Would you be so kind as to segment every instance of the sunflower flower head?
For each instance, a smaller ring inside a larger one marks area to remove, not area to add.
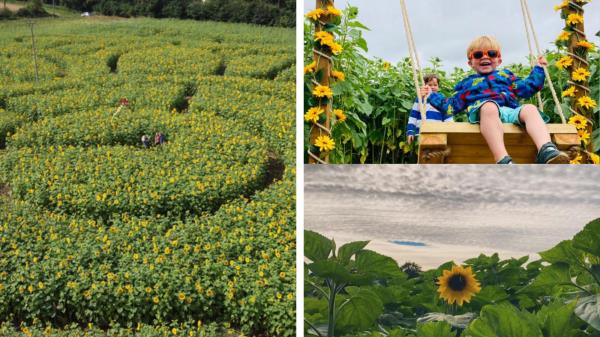
[[[589,78],[591,74],[587,69],[581,67],[572,72],[572,78],[574,81],[581,82],[585,81]]]
[[[561,10],[567,7],[569,2],[570,1],[566,0],[561,3],[561,4],[554,6],[554,10],[557,11]]]
[[[589,157],[593,164],[600,164],[600,156],[594,153],[588,153]]]
[[[314,36],[314,40],[317,42],[320,42],[321,45],[327,45],[334,42],[334,37],[331,33],[324,31],[318,31],[320,32],[316,32]]]
[[[576,90],[575,86],[570,86],[570,87],[562,92],[562,97],[575,97]]]
[[[442,276],[438,277],[438,284],[439,286],[438,290],[440,298],[444,299],[447,303],[452,304],[456,303],[461,307],[465,302],[469,303],[473,295],[481,291],[480,283],[476,279],[470,267],[465,268],[461,266],[454,265],[451,270],[444,270]]]
[[[557,69],[558,68],[562,70],[563,70],[571,66],[572,66],[573,62],[573,58],[572,58],[569,56],[565,56],[561,58],[556,62]]]
[[[580,141],[584,143],[587,146],[590,140],[590,135],[588,131],[584,129],[581,129],[577,131]]]
[[[344,73],[340,71],[332,70],[331,72],[331,76],[336,79],[336,80],[341,81],[345,80],[345,75]]]
[[[567,24],[570,25],[575,25],[579,23],[583,23],[584,21],[584,17],[578,14],[569,14],[566,20]]]
[[[324,109],[320,107],[313,107],[308,110],[304,116],[305,121],[312,121],[313,123],[317,123],[320,117],[320,116],[324,111]]]
[[[324,9],[320,8],[318,8],[311,11],[306,14],[306,17],[314,21],[316,21],[320,19],[320,17],[326,15],[327,13]]]
[[[577,154],[576,157],[571,160],[570,159],[570,164],[581,164],[581,162],[583,158],[582,158],[581,154]]]
[[[390,67],[390,63],[386,61],[384,61],[383,64],[383,69],[387,71]]]
[[[314,61],[308,65],[304,67],[304,73],[305,75],[312,72],[316,69],[316,61]]]
[[[331,98],[333,97],[333,93],[330,87],[321,85],[317,85],[314,87],[312,92],[315,97],[323,98],[324,97]]]
[[[325,135],[321,135],[316,138],[315,143],[314,145],[318,147],[321,153],[322,152],[327,152],[333,150],[335,147],[335,142],[329,136]]]
[[[593,51],[595,49],[595,45],[592,43],[586,40],[583,40],[578,42],[577,41],[576,46],[579,47],[584,48],[589,51]]]
[[[597,104],[595,100],[588,96],[582,96],[577,100],[577,104],[581,107],[589,110],[595,108]]]
[[[331,15],[340,17],[342,14],[342,12],[338,9],[330,5],[331,6],[327,6],[327,8],[326,12]]]
[[[570,37],[571,33],[571,32],[566,31],[562,31],[557,38],[557,41],[568,41]]]
[[[334,113],[337,118],[338,122],[343,122],[345,121],[347,117],[344,113],[343,110],[339,109],[334,109]]]
[[[588,122],[586,118],[580,115],[576,115],[576,114],[572,116],[569,119],[568,123],[575,126],[578,130],[586,129]]]

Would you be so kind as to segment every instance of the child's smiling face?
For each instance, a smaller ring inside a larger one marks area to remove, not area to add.
[[[477,73],[482,74],[487,74],[493,72],[502,61],[501,57],[497,51],[498,55],[494,57],[490,57],[488,54],[488,50],[483,51],[483,57],[479,58],[471,57],[468,62],[468,63]]]
[[[432,90],[432,92],[437,92],[439,91],[439,87],[438,80],[435,78],[433,78],[427,82],[426,85],[430,87]]]

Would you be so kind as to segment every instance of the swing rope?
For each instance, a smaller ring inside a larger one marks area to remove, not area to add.
[[[525,8],[523,4],[523,1],[521,1],[521,6],[526,34],[528,44],[530,64],[531,68],[533,68],[535,64],[534,59],[535,57],[531,41],[529,27],[527,23]],[[543,112],[544,108],[543,102],[541,96],[541,92],[538,91],[536,94],[538,105],[539,110]]]
[[[526,0],[521,0],[521,5],[525,22],[526,28],[528,24],[529,25],[535,44],[538,55],[542,55],[542,53],[532,20],[528,5]],[[556,107],[561,119],[562,124],[566,124],[566,120],[563,113],[562,107],[558,98],[552,81],[548,70],[547,66],[543,66],[544,73],[549,85],[550,90]],[[529,34],[528,39],[529,41]]]
[[[400,0],[404,27],[411,61],[411,65],[413,76],[413,80],[417,96],[419,108],[421,116],[421,123],[425,122],[426,116],[426,99],[428,98],[423,99],[420,94],[419,83],[419,78],[423,86],[425,85],[421,71],[420,65],[416,51],[416,45],[415,45],[406,7],[405,0]]]

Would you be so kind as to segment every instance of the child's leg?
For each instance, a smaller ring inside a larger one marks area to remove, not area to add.
[[[539,113],[537,107],[531,104],[524,104],[520,112],[519,117],[520,121],[525,124],[526,130],[532,139],[536,146],[538,150],[545,144],[551,141],[548,129],[542,118]]]
[[[500,119],[498,106],[490,101],[482,105],[479,110],[480,116],[480,128],[482,135],[486,141],[497,163],[499,161],[508,155],[504,143],[503,135],[504,136],[502,121]]]

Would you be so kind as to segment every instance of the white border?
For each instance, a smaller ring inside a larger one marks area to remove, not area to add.
[[[296,3],[296,336],[304,336],[304,330],[303,316],[304,306],[304,284],[303,273],[304,260],[303,256],[304,246],[304,173],[304,157],[303,150],[304,134],[303,136],[304,126],[303,118],[304,110],[304,95],[303,91],[304,85],[304,78],[303,41],[304,17],[303,12],[304,4],[304,0],[297,0]]]

